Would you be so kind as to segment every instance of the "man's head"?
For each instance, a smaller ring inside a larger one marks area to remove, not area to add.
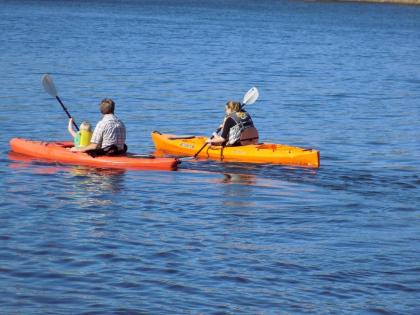
[[[114,114],[115,104],[113,100],[108,98],[106,98],[102,100],[100,104],[100,110],[103,115],[110,114]]]

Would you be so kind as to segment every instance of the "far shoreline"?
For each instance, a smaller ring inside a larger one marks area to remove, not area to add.
[[[332,1],[341,2],[356,2],[373,3],[377,3],[396,4],[417,5],[420,5],[420,0],[334,0]]]

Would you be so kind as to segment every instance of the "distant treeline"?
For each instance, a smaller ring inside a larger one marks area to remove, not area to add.
[[[391,3],[408,4],[413,4],[420,5],[420,0],[337,0],[335,1],[348,2],[368,2],[387,3]]]

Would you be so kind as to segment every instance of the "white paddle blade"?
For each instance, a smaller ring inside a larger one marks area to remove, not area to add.
[[[257,100],[259,96],[259,92],[257,88],[256,87],[252,87],[244,96],[242,103],[242,104],[246,105],[247,104],[252,104]]]
[[[42,78],[42,83],[44,88],[48,94],[55,98],[57,95],[57,91],[51,78],[48,74],[44,74]]]

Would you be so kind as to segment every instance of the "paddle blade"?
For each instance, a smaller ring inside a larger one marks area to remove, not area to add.
[[[55,98],[57,95],[57,91],[51,78],[48,74],[44,74],[42,78],[42,83],[44,88],[48,94]]]
[[[259,92],[257,88],[256,87],[252,87],[244,96],[243,101],[242,99],[242,104],[247,105],[252,104],[257,100],[259,96]]]

